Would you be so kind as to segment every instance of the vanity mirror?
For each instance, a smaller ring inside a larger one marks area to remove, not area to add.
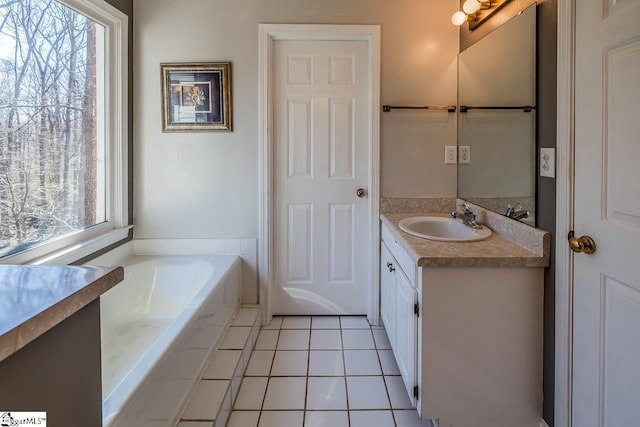
[[[528,8],[459,54],[458,102],[459,106],[458,135],[458,197],[483,207],[535,226],[536,136],[536,5]]]

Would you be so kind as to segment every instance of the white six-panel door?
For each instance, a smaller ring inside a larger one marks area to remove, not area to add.
[[[274,240],[275,281],[272,296],[272,310],[274,314],[366,314],[368,307],[368,263],[360,260],[366,258],[369,227],[369,206],[366,192],[369,177],[368,154],[369,141],[367,115],[368,96],[367,43],[363,41],[276,41],[274,48]],[[356,195],[359,188],[366,190],[363,197]]]
[[[594,255],[574,254],[573,414],[573,427],[621,427],[640,426],[640,126],[640,0],[577,0],[576,5],[575,137],[575,232],[577,236],[590,235],[598,246]]]

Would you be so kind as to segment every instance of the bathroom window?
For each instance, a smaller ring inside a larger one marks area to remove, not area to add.
[[[17,0],[0,5],[0,259],[9,262],[31,262],[56,253],[92,247],[76,253],[77,258],[86,255],[87,251],[99,249],[101,237],[109,236],[102,242],[105,246],[126,236],[126,172],[126,88],[126,16],[100,0]]]

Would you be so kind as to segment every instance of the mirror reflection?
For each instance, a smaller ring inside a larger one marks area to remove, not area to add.
[[[533,5],[464,51],[459,54],[459,63],[458,178],[458,197],[531,225],[535,226],[536,104],[535,62],[536,52],[536,9]]]

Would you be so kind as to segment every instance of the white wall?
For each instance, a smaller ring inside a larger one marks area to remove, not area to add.
[[[459,144],[471,146],[471,164],[459,164],[459,197],[472,199],[481,198],[535,198],[536,130],[535,110],[527,114],[521,110],[503,111],[488,110],[482,111],[475,110],[460,115]],[[459,99],[461,105],[502,105],[506,106],[523,105],[536,105],[536,8],[532,6],[520,15],[515,17],[460,54],[459,67]]]
[[[134,14],[134,209],[135,236],[140,238],[255,238],[258,233],[258,23],[275,23],[381,24],[382,29],[382,104],[456,104],[456,57],[458,50],[458,29],[449,23],[451,15],[459,7],[456,0],[136,0]],[[382,197],[456,197],[456,167],[444,164],[444,145],[456,145],[455,115],[441,112],[417,112],[393,111],[382,116],[381,167]],[[231,61],[233,65],[233,97],[234,131],[230,133],[161,133],[160,62]]]

